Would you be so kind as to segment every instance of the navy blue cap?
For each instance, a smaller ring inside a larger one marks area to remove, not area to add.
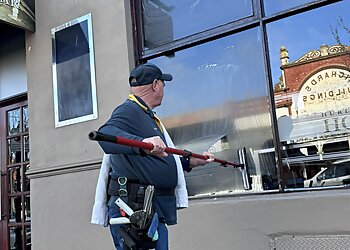
[[[130,86],[138,86],[147,85],[151,83],[156,79],[166,81],[170,81],[173,79],[172,75],[168,74],[163,74],[161,70],[155,65],[150,63],[146,63],[141,65],[140,65],[133,69],[130,74],[129,81]]]

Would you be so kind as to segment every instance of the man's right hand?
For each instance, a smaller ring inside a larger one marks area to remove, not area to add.
[[[154,146],[152,150],[142,150],[146,153],[152,155],[161,157],[165,157],[169,155],[164,151],[166,147],[166,146],[162,139],[158,136],[153,136],[155,137],[151,137],[143,139],[142,142],[154,144],[152,145]]]

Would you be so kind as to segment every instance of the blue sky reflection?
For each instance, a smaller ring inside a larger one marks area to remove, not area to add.
[[[261,47],[260,32],[258,27],[250,30],[233,35],[205,44],[175,53],[175,57],[161,57],[150,61],[160,67],[164,72],[171,73],[175,79],[172,82],[167,84],[165,90],[165,99],[161,107],[157,110],[160,116],[169,116],[192,112],[207,108],[222,106],[228,102],[237,101],[263,96],[267,96]]]
[[[350,0],[340,2],[311,11],[268,24],[267,27],[272,74],[274,83],[278,83],[278,79],[281,75],[279,52],[281,46],[285,46],[289,52],[289,61],[292,62],[298,59],[311,50],[318,50],[322,44],[333,45],[338,44],[331,31],[337,26],[342,43],[348,45],[349,43],[350,34],[343,29],[339,27],[338,22],[339,18],[341,17],[346,25],[350,28],[350,17],[349,13],[350,7]]]

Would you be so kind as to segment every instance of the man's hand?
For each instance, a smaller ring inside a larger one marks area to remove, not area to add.
[[[143,150],[146,154],[155,155],[153,156],[165,157],[169,155],[164,151],[166,147],[166,146],[162,139],[158,136],[153,136],[155,137],[151,137],[143,139],[142,142],[154,144],[152,145],[154,146],[152,150]]]
[[[208,152],[203,152],[203,155],[205,155],[209,157],[207,160],[200,159],[196,158],[191,158],[190,161],[190,166],[188,167],[193,168],[198,166],[202,166],[205,165],[214,161],[214,155]]]

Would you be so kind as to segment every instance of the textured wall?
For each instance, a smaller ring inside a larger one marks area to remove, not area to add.
[[[44,171],[48,168],[60,168],[71,164],[78,165],[101,158],[101,152],[96,143],[92,143],[87,140],[88,131],[99,127],[110,115],[115,106],[125,99],[129,91],[127,80],[129,72],[129,52],[132,48],[132,43],[128,44],[124,5],[124,1],[111,0],[98,4],[94,0],[78,1],[36,1],[37,28],[35,34],[27,34],[26,46],[27,54],[28,88],[29,104],[30,108],[31,138],[31,162],[31,171]],[[95,56],[95,61],[98,108],[99,119],[55,129],[54,125],[52,69],[51,29],[87,13],[92,13],[92,20]]]
[[[34,250],[61,249],[103,249],[99,246],[106,241],[106,249],[111,249],[111,240],[106,229],[101,228],[90,224],[91,209],[94,197],[94,190],[98,174],[97,169],[103,153],[96,143],[88,141],[88,134],[91,130],[95,130],[107,120],[115,107],[126,98],[129,92],[128,81],[129,69],[133,63],[129,59],[132,52],[130,13],[128,5],[129,1],[109,0],[99,2],[92,0],[64,0],[60,1],[36,0],[36,33],[26,33],[26,58],[28,77],[28,99],[30,110],[30,130],[31,170],[27,173],[31,179],[32,242]],[[59,128],[54,128],[51,33],[51,29],[88,13],[92,13],[92,23],[94,43],[98,110],[98,119]]]
[[[350,220],[348,215],[350,211],[349,203],[350,195],[347,190],[334,190],[330,191],[321,191],[283,194],[270,194],[228,198],[222,198],[192,201],[189,208],[178,211],[178,225],[170,228],[170,249],[187,249],[196,250],[211,249],[230,250],[234,249],[249,250],[266,250],[271,249],[270,236],[281,233],[292,234],[305,234],[309,235],[322,234],[350,233],[348,225]]]

